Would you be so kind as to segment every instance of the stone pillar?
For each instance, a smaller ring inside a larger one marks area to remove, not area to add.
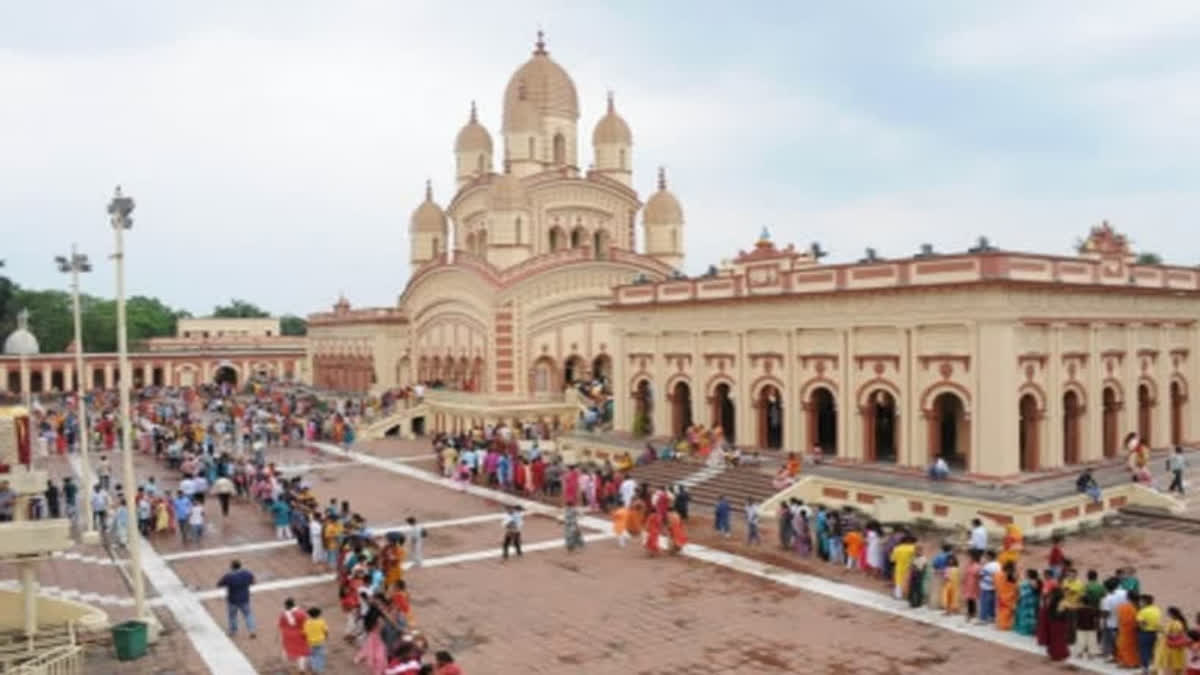
[[[1155,333],[1155,344],[1150,347],[1156,351],[1153,358],[1150,373],[1155,382],[1154,405],[1152,412],[1153,448],[1171,447],[1171,416],[1172,406],[1170,392],[1172,370],[1168,324],[1160,324]]]
[[[114,385],[113,376],[113,363],[106,363],[104,366],[104,381],[105,389],[112,389]]]
[[[1017,393],[1020,377],[1015,360],[1017,351],[1016,324],[1008,321],[979,323],[975,328],[977,342],[970,364],[974,392],[970,407],[971,451],[970,470],[979,474],[1007,476],[1019,474],[1020,470],[1019,403]],[[1014,361],[991,364],[983,363],[987,355],[1009,355]]]
[[[1123,458],[1127,450],[1123,442],[1126,435],[1131,432],[1138,432],[1139,403],[1138,398],[1138,377],[1141,369],[1140,360],[1137,353],[1139,347],[1136,333],[1138,328],[1136,324],[1129,323],[1125,325],[1125,355],[1122,361],[1122,384],[1124,391],[1124,428],[1118,430],[1118,456]]]
[[[735,383],[731,393],[734,397],[735,409],[735,422],[736,444],[740,446],[757,446],[757,427],[756,410],[753,405],[747,349],[747,339],[744,332],[738,332],[736,340],[735,363],[733,373]]]
[[[1099,326],[1093,323],[1088,325],[1086,376],[1087,395],[1085,402],[1083,445],[1081,452],[1081,461],[1090,462],[1102,460],[1104,448],[1103,429],[1103,419],[1104,415],[1102,373],[1104,365],[1099,346]]]
[[[783,451],[801,451],[804,447],[803,431],[804,419],[802,412],[802,402],[799,397],[799,388],[801,384],[798,377],[797,358],[795,351],[795,330],[789,330],[785,336],[785,347],[781,374],[784,382],[784,390],[781,394],[782,417],[784,425]]]
[[[41,393],[43,393],[51,391],[52,377],[53,370],[50,362],[45,362],[42,366],[42,376]]]
[[[64,365],[63,372],[63,388],[64,392],[73,392],[75,389],[73,380],[74,378],[74,365],[68,362]]]
[[[691,399],[691,413],[693,424],[698,424],[709,427],[709,408],[706,397],[706,393],[703,389],[705,378],[704,361],[702,353],[703,349],[698,334],[693,332],[691,338],[691,345],[692,363],[689,370],[691,377],[690,385]]]
[[[1200,437],[1200,401],[1196,397],[1200,392],[1196,387],[1200,385],[1200,330],[1194,324],[1188,328],[1188,353],[1185,358],[1184,368],[1180,369],[1186,374],[1187,382],[1187,400],[1184,407],[1184,442],[1191,444]]]
[[[651,371],[652,375],[652,394],[653,406],[652,415],[654,436],[672,436],[671,415],[673,407],[667,397],[670,392],[666,391],[666,383],[670,375],[673,364],[669,363],[664,354],[662,335],[655,335],[655,347]],[[588,369],[592,366],[585,364]]]
[[[922,447],[919,442],[919,423],[922,413],[917,383],[915,381],[917,370],[917,355],[919,351],[919,325],[911,325],[905,328],[905,339],[903,361],[904,374],[902,395],[903,399],[896,405],[902,417],[898,425],[901,445],[898,449],[897,464],[914,466]]]
[[[282,360],[277,360],[275,366],[276,369],[275,376],[277,379],[281,379],[285,376],[284,363]]]
[[[1039,463],[1040,468],[1053,469],[1063,467],[1064,457],[1062,397],[1063,393],[1062,334],[1062,324],[1051,324],[1048,337],[1050,349],[1047,365],[1046,392],[1046,415],[1044,423],[1048,425],[1047,442],[1041,449],[1042,454]]]
[[[0,364],[0,391],[8,391],[8,369],[6,364]]]
[[[837,419],[837,455],[842,458],[857,460],[861,459],[860,449],[850,447],[850,439],[854,437],[851,433],[850,427],[857,417],[857,409],[851,385],[851,360],[853,352],[853,329],[840,329],[840,335],[837,368],[838,394],[835,400]]]
[[[613,370],[612,381],[614,411],[613,416],[614,429],[623,431],[631,429],[631,393],[627,379],[628,357],[622,346],[624,334],[621,328],[617,327],[613,334],[614,345],[612,351],[614,356],[612,366]],[[523,377],[523,371],[516,371],[521,373]]]

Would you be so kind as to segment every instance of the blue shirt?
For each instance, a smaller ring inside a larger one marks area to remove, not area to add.
[[[715,509],[715,517],[718,522],[727,522],[730,516],[731,510],[730,504],[726,501],[722,501],[717,502]]]
[[[274,501],[270,507],[274,518],[274,523],[276,527],[282,527],[290,525],[290,509],[286,503],[281,500]]]
[[[218,583],[218,587],[225,587],[227,592],[227,601],[231,604],[244,604],[250,601],[250,587],[255,581],[252,573],[244,569],[229,572],[222,576]]]
[[[192,503],[190,499],[185,496],[181,497],[177,497],[173,502],[173,506],[177,520],[181,523],[186,520],[191,511]]]
[[[932,567],[934,570],[941,571],[946,568],[950,556],[951,555],[945,552],[941,552],[935,556],[931,562]]]

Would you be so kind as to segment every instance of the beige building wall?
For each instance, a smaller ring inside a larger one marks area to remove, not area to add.
[[[177,337],[194,339],[226,337],[276,337],[280,335],[280,322],[278,318],[239,318],[205,317],[203,318],[180,318],[177,324]]]

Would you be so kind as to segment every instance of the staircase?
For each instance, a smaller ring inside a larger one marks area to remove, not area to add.
[[[371,422],[360,432],[363,440],[375,440],[384,438],[394,429],[398,429],[398,435],[403,438],[412,438],[410,420],[427,415],[427,404],[421,403],[409,408],[400,409],[387,416]]]
[[[698,507],[713,507],[722,494],[735,504],[741,504],[747,496],[760,503],[774,495],[777,491],[773,485],[772,475],[759,467],[753,466],[714,468],[686,461],[658,461],[635,468],[630,474],[641,483],[647,483],[653,488],[663,485],[683,484],[687,487],[692,498],[692,503]]]

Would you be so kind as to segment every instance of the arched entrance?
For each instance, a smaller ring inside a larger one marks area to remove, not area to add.
[[[571,248],[579,248],[583,246],[587,243],[587,232],[581,227],[577,227],[570,233],[570,244]]]
[[[567,386],[573,385],[585,376],[584,359],[576,354],[567,358],[564,364],[564,381]]]
[[[562,250],[566,248],[567,241],[567,237],[562,228],[557,226],[550,229],[548,237],[548,245],[551,252]]]
[[[597,259],[606,259],[610,242],[610,238],[608,232],[602,229],[597,229],[593,236],[593,243],[594,253]]]
[[[715,387],[712,398],[712,426],[720,426],[726,440],[732,445],[735,441],[736,435],[735,412],[735,405],[732,399],[732,392],[729,384],[722,382]]]
[[[870,393],[863,408],[865,455],[867,461],[896,462],[898,457],[896,438],[896,400],[890,391],[878,389]]]
[[[1137,390],[1138,406],[1138,433],[1142,442],[1151,447],[1152,439],[1152,411],[1154,403],[1153,399],[1149,386],[1144,383],[1139,385]]]
[[[228,383],[231,386],[237,386],[238,377],[236,369],[230,365],[226,364],[221,364],[216,370],[214,376],[214,382],[217,384],[224,384]]]
[[[672,413],[672,432],[674,437],[679,438],[684,436],[687,429],[693,425],[692,412],[692,405],[690,387],[687,382],[679,381],[674,386],[671,393]]]
[[[763,386],[760,390],[757,407],[759,421],[758,446],[771,449],[781,449],[783,444],[783,424],[782,395],[776,387],[768,384]]]
[[[535,393],[554,393],[558,387],[556,370],[553,360],[548,357],[541,357],[534,364],[531,375],[531,390]]]
[[[1103,453],[1105,458],[1116,458],[1118,448],[1119,416],[1120,405],[1114,388],[1110,386],[1103,389],[1102,397],[1103,415],[1102,421],[1103,443]]]
[[[1183,416],[1186,399],[1181,383],[1177,381],[1172,381],[1170,387],[1170,419],[1171,441],[1171,445],[1181,445],[1183,436]]]
[[[934,399],[930,419],[930,458],[942,457],[951,467],[966,469],[969,450],[969,427],[963,402],[957,394],[948,391],[940,394]]]
[[[837,417],[835,397],[829,389],[824,387],[816,387],[810,394],[807,406],[809,438],[813,445],[819,447],[821,452],[826,455],[837,455]]]
[[[593,359],[592,366],[592,373],[593,379],[599,380],[607,386],[611,376],[611,358],[606,354],[600,354]]]
[[[1082,415],[1082,408],[1079,396],[1074,390],[1066,392],[1063,396],[1063,461],[1065,465],[1079,464],[1080,459],[1080,419]]]
[[[634,408],[633,426],[632,431],[636,436],[647,436],[653,433],[653,403],[652,392],[649,380],[643,379],[638,382],[633,392]]]
[[[1022,472],[1036,471],[1039,467],[1040,441],[1040,426],[1041,416],[1035,396],[1027,393],[1019,398],[1019,467]]]

